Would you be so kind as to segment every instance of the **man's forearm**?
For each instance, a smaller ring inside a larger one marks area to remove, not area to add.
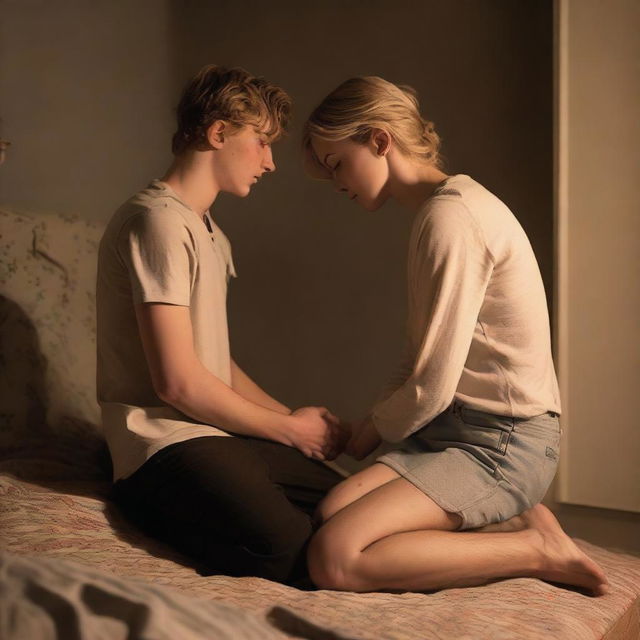
[[[182,387],[166,394],[162,399],[185,414],[199,421],[219,427],[230,432],[273,440],[291,446],[289,417],[282,412],[263,407],[245,398],[203,367],[198,373],[191,376],[188,383]]]
[[[291,410],[268,394],[255,383],[237,364],[233,359],[231,365],[232,387],[234,391],[244,398],[260,406],[285,415],[289,415]]]

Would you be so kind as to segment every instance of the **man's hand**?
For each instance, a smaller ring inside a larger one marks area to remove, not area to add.
[[[357,460],[362,460],[371,453],[381,444],[382,440],[376,429],[369,415],[359,424],[353,429],[351,437],[344,451],[353,457]]]
[[[348,432],[341,424],[338,418],[327,409],[323,407],[304,407],[293,411],[290,417],[291,430],[289,434],[292,446],[298,449],[307,457],[322,460],[333,460],[341,453],[349,436]]]

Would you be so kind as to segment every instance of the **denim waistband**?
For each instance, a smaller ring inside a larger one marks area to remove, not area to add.
[[[493,413],[478,409],[474,409],[457,400],[454,399],[450,405],[445,411],[447,413],[451,413],[455,415],[461,415],[462,410],[466,409],[474,411],[478,411],[484,413],[488,415],[496,415],[502,417],[514,417],[512,416],[506,416],[499,414],[493,414]],[[534,416],[529,416],[526,418],[532,418],[537,417],[543,415],[547,415],[551,417],[559,417],[559,413],[552,411],[548,411],[541,414],[537,414]]]

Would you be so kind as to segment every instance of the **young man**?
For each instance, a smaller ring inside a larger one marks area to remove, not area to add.
[[[210,217],[209,209],[221,191],[245,197],[260,177],[275,170],[270,144],[281,135],[288,120],[291,100],[283,90],[238,68],[228,69],[211,65],[202,69],[187,86],[177,109],[178,128],[173,138],[174,162],[162,179],[156,180],[121,206],[108,224],[100,245],[97,282],[98,342],[97,392],[114,470],[114,496],[127,515],[147,531],[195,559],[204,571],[258,576],[289,583],[305,574],[305,546],[312,532],[312,514],[322,496],[342,478],[320,461],[334,459],[344,447],[346,436],[336,417],[323,407],[305,407],[292,412],[256,385],[230,357],[226,311],[227,282],[235,273],[229,241]]]

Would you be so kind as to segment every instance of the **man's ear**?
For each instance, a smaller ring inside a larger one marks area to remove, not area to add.
[[[224,145],[227,126],[226,122],[222,120],[217,120],[211,124],[207,130],[207,140],[211,148],[216,149],[221,149]]]

